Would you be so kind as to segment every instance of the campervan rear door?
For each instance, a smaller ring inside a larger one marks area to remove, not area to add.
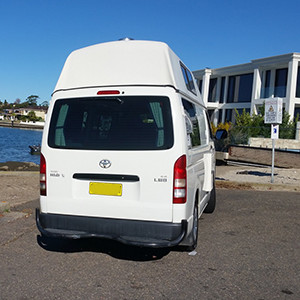
[[[174,141],[172,111],[170,99],[165,96],[122,96],[118,97],[87,97],[58,99],[54,104],[46,143],[48,147],[43,147],[47,168],[47,196],[40,198],[43,212],[64,214],[126,219],[139,219],[153,221],[172,221],[172,203],[173,167],[177,157],[173,150]]]

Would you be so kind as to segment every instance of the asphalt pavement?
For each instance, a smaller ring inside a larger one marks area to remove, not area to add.
[[[275,182],[270,184],[270,168],[261,168],[245,166],[217,166],[216,182],[217,190],[217,208],[213,215],[203,214],[199,223],[199,240],[197,250],[190,253],[185,252],[179,247],[168,249],[147,249],[126,246],[109,240],[90,239],[77,241],[47,240],[41,238],[35,224],[34,211],[38,205],[39,191],[39,173],[30,171],[8,171],[0,172],[0,229],[0,299],[80,299],[84,298],[93,299],[263,299],[300,299],[299,264],[299,208],[300,192],[295,192],[299,187],[299,170],[276,169]]]
[[[194,252],[185,252],[179,247],[167,249],[150,249],[126,246],[112,241],[99,239],[67,240],[45,239],[41,238],[35,224],[33,212],[38,200],[28,202],[13,209],[8,215],[28,212],[28,216],[3,224],[2,220],[7,217],[0,218],[0,299],[117,299],[177,299],[202,299],[244,299],[282,299],[295,300],[300,299],[299,264],[300,260],[299,227],[299,193],[217,189],[217,207],[214,213],[202,215],[199,224],[198,246]]]

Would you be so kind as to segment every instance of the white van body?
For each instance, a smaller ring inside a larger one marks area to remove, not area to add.
[[[43,236],[73,238],[96,237],[113,239],[126,244],[153,247],[170,247],[178,244],[195,248],[197,243],[198,227],[198,219],[203,211],[213,212],[215,203],[214,175],[215,171],[215,150],[203,101],[192,74],[165,43],[148,41],[123,40],[95,45],[72,52],[66,61],[52,96],[44,129],[41,151],[41,186],[40,207],[36,214],[37,226]]]

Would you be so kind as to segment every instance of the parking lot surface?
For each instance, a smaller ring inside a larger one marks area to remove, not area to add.
[[[218,203],[215,213],[211,215],[203,215],[200,220],[199,243],[196,252],[189,253],[184,251],[179,247],[168,249],[149,249],[130,247],[110,241],[92,239],[77,241],[51,240],[41,240],[35,225],[33,211],[38,202],[32,200],[9,213],[21,213],[24,217],[9,220],[7,216],[0,218],[0,299],[68,299],[197,299],[300,299],[300,284],[299,280],[300,258],[299,227],[300,193],[229,190],[217,190]]]

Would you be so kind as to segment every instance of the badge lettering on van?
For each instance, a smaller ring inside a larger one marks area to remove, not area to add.
[[[59,173],[58,171],[50,171],[50,177],[64,177],[64,175]]]
[[[161,183],[167,182],[167,176],[160,176],[162,177],[154,178],[154,182]]]

